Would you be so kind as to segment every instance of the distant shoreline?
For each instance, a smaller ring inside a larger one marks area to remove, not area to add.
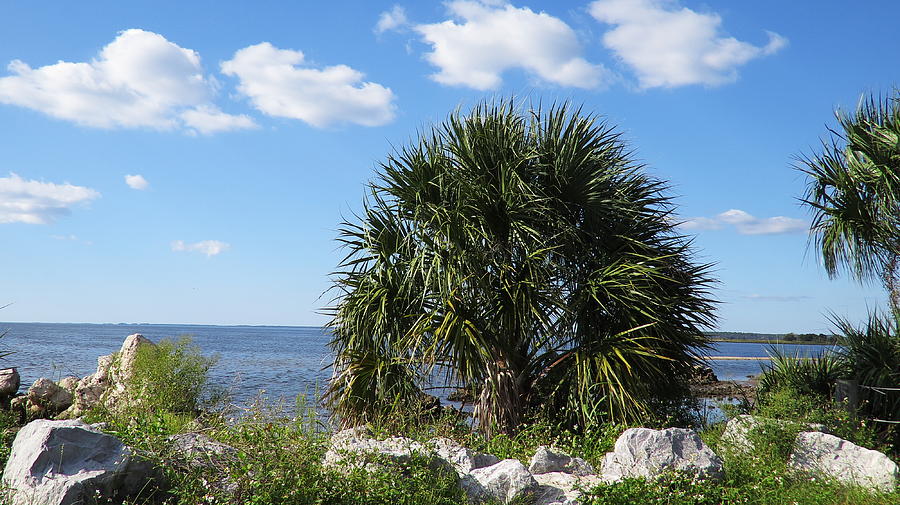
[[[772,339],[729,339],[711,338],[710,342],[723,342],[746,343],[768,344],[785,345],[837,345],[836,343],[822,340],[808,341],[804,341]]]

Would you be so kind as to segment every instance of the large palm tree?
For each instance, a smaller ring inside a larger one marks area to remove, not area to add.
[[[647,175],[614,129],[594,116],[565,105],[525,111],[511,100],[477,105],[467,114],[458,112],[385,159],[369,189],[362,214],[341,224],[340,239],[348,252],[335,275],[336,302],[332,309],[334,376],[325,397],[343,425],[353,425],[415,401],[425,383],[464,384],[478,391],[475,414],[481,429],[509,432],[538,411],[550,412],[559,421],[581,425],[602,419],[630,419],[646,412],[648,398],[673,384],[673,378],[694,362],[705,341],[700,329],[713,321],[713,303],[708,295],[708,266],[692,263],[690,242],[678,234],[665,184]]]
[[[836,112],[840,131],[831,130],[831,140],[824,143],[822,153],[802,158],[799,169],[808,175],[807,191],[802,200],[813,212],[812,233],[828,274],[833,277],[844,271],[863,281],[879,278],[888,290],[893,310],[900,310],[900,196],[900,93],[885,99],[870,97],[862,101],[855,114]]]

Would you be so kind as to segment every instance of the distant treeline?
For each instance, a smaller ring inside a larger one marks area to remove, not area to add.
[[[832,334],[810,333],[800,333],[772,334],[745,332],[720,332],[703,332],[708,338],[715,340],[739,340],[762,341],[785,342],[810,343],[824,343],[829,344],[837,342],[837,336]]]

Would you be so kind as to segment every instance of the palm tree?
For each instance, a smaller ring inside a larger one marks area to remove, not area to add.
[[[862,403],[859,413],[871,419],[887,423],[877,426],[884,436],[900,444],[900,430],[893,429],[891,424],[900,421],[900,395],[895,387],[900,383],[900,92],[895,89],[895,96],[887,98],[869,97],[862,100],[854,115],[836,112],[841,131],[831,130],[831,140],[824,144],[822,153],[801,159],[800,170],[808,175],[807,191],[802,200],[813,212],[811,231],[829,276],[834,277],[844,270],[861,282],[880,278],[888,292],[892,314],[871,314],[863,330],[844,319],[832,317],[841,334],[839,359],[847,368],[846,377],[858,381]]]
[[[832,138],[824,144],[822,153],[802,158],[798,168],[808,175],[807,191],[802,200],[813,212],[811,231],[829,277],[834,277],[844,270],[863,282],[878,277],[887,287],[894,312],[900,309],[900,202],[900,95],[885,99],[870,97],[862,101],[855,114],[851,115],[838,111],[836,115],[842,132],[831,130]]]
[[[325,398],[343,425],[354,425],[414,403],[426,384],[464,384],[478,391],[474,414],[481,430],[509,432],[541,411],[571,425],[582,425],[603,419],[632,419],[647,412],[647,400],[674,383],[673,377],[694,363],[707,341],[699,329],[712,323],[714,302],[708,296],[708,265],[693,264],[690,242],[675,232],[676,223],[665,184],[645,174],[615,130],[599,118],[566,105],[525,111],[512,101],[479,104],[468,114],[457,112],[382,162],[360,215],[342,223],[339,238],[348,252],[334,277],[335,305],[331,308],[335,373]]]

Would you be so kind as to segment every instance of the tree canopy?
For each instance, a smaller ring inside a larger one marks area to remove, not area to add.
[[[709,265],[694,263],[690,241],[677,233],[672,203],[665,183],[648,175],[614,127],[598,117],[566,104],[526,110],[512,100],[479,104],[466,114],[458,111],[382,161],[375,180],[370,183],[362,214],[342,223],[339,237],[347,253],[334,276],[335,301],[332,312],[334,375],[325,398],[344,426],[356,424],[414,402],[426,384],[465,385],[476,390],[475,413],[478,426],[485,430],[515,431],[520,423],[542,413],[571,426],[604,420],[629,420],[648,413],[654,398],[677,383],[676,378],[696,361],[707,340],[700,330],[714,321],[714,302],[710,297]]]

